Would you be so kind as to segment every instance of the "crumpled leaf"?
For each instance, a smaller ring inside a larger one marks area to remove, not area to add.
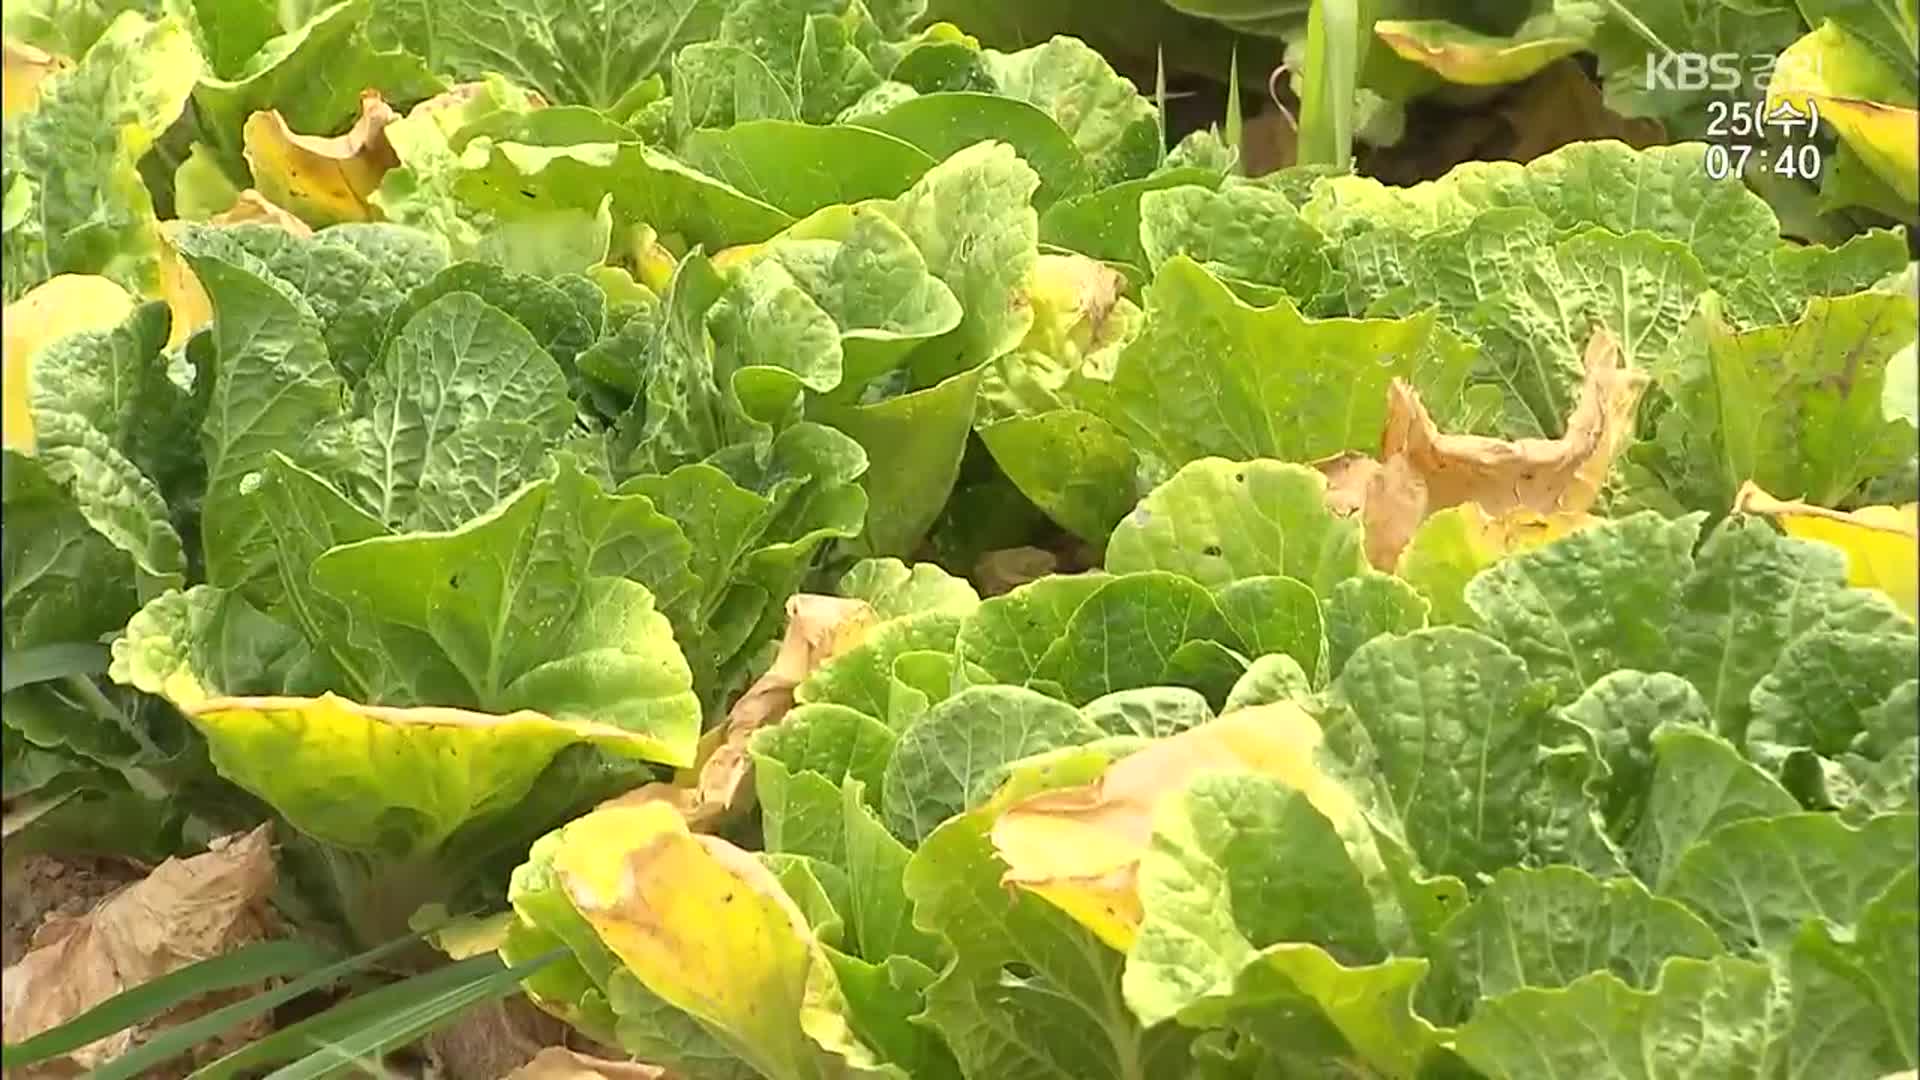
[[[924,1022],[943,1035],[966,1076],[1106,1078],[1184,1076],[1191,1033],[1169,1024],[1146,1030],[1118,994],[1123,958],[1059,908],[1025,889],[1007,889],[1000,882],[1006,866],[997,856],[988,829],[1003,809],[1034,793],[1093,781],[1107,765],[1138,745],[1132,740],[1108,740],[1043,754],[1014,765],[1003,787],[985,806],[945,822],[912,854],[903,879],[918,924],[945,940],[952,958],[927,992]]]
[[[587,1055],[564,1047],[546,1047],[526,1063],[508,1074],[503,1080],[672,1080],[671,1074],[661,1067],[633,1061],[612,1061]]]
[[[1162,740],[1116,762],[1091,784],[1046,792],[1013,804],[995,821],[990,834],[994,849],[1007,867],[1002,881],[1045,898],[1119,951],[1130,949],[1144,914],[1137,888],[1139,865],[1151,839],[1155,809],[1162,799],[1200,774],[1215,771],[1255,772],[1281,779],[1305,795],[1316,809],[1334,823],[1356,823],[1360,810],[1350,793],[1316,763],[1322,740],[1319,725],[1296,704],[1277,703],[1236,712]]]
[[[880,618],[865,600],[800,593],[787,598],[787,631],[772,665],[733,705],[725,725],[703,739],[707,751],[699,764],[673,783],[651,783],[605,803],[605,807],[640,805],[661,800],[677,808],[695,831],[713,832],[746,808],[751,797],[749,744],[755,732],[780,722],[794,706],[794,691],[818,667],[855,646]]]
[[[1434,411],[1447,419],[1473,364],[1473,349],[1427,311],[1404,318],[1311,319],[1285,300],[1263,309],[1250,306],[1190,257],[1177,255],[1163,264],[1147,293],[1148,318],[1143,330],[1121,350],[1111,378],[1111,402],[1101,410],[1130,436],[1136,450],[1150,452],[1171,469],[1206,456],[1306,461],[1371,445],[1390,408],[1382,395],[1395,377],[1412,379]],[[1341,408],[1325,408],[1328,399],[1349,403]]]
[[[1443,626],[1375,639],[1357,649],[1324,694],[1321,714],[1330,751],[1376,777],[1367,793],[1369,815],[1414,857],[1424,873],[1466,882],[1508,865],[1544,862],[1587,862],[1598,824],[1579,785],[1591,772],[1586,754],[1554,754],[1547,689],[1517,651],[1470,629]],[[1424,921],[1428,900],[1402,898],[1412,919]],[[1448,889],[1433,891],[1434,907],[1445,907]]]
[[[1563,438],[1508,440],[1440,432],[1414,388],[1397,379],[1389,391],[1389,414],[1379,460],[1349,453],[1318,462],[1330,479],[1329,502],[1338,511],[1359,515],[1364,525],[1368,559],[1377,569],[1392,570],[1424,519],[1436,511],[1471,502],[1495,517],[1520,509],[1548,515],[1582,515],[1595,503],[1615,458],[1631,436],[1634,410],[1649,379],[1644,372],[1621,367],[1618,343],[1602,331],[1591,338],[1585,355],[1586,377]]]
[[[1617,278],[1621,255],[1658,252],[1662,246],[1622,242],[1638,231],[1687,246],[1710,279],[1740,278],[1779,246],[1779,220],[1767,203],[1735,177],[1712,183],[1704,174],[1705,145],[1698,142],[1652,147],[1640,152],[1618,141],[1582,141],[1523,164],[1507,161],[1477,161],[1460,164],[1441,179],[1406,187],[1391,187],[1372,177],[1349,175],[1320,178],[1300,212],[1341,247],[1343,267],[1365,280],[1367,296],[1407,283],[1420,295],[1452,288],[1506,268],[1490,265],[1467,267],[1464,278],[1424,281],[1406,275],[1427,266],[1410,266],[1395,256],[1420,243],[1459,230],[1498,210],[1532,209],[1548,216],[1544,242],[1559,247],[1565,234],[1588,235]],[[1509,215],[1485,240],[1516,240],[1521,232],[1543,235],[1525,215]],[[1460,233],[1451,237],[1453,259],[1468,253],[1459,242],[1476,234]],[[1490,299],[1511,288],[1511,281],[1489,280]],[[1499,255],[1501,245],[1489,244],[1487,255]],[[1634,304],[1638,318],[1653,314]],[[1632,74],[1644,82],[1643,65]],[[1612,302],[1591,311],[1604,314]]]
[[[1790,535],[1809,540],[1821,541],[1843,550],[1848,558],[1848,583],[1854,587],[1880,589],[1910,616],[1920,615],[1920,504],[1910,503],[1900,506],[1867,506],[1846,513],[1801,502],[1778,500],[1750,481],[1737,494],[1734,510],[1775,518]]]
[[[268,898],[275,885],[271,823],[250,832],[217,839],[206,853],[183,859],[168,859],[144,879],[111,896],[85,916],[52,919],[35,934],[33,950],[5,970],[0,1015],[9,1042],[20,1041],[66,1022],[111,997],[163,975],[265,937],[269,926]],[[57,1076],[97,1068],[127,1052],[151,1029],[179,1023],[249,994],[245,989],[194,1000],[145,1025],[124,1030],[24,1071],[23,1075]],[[227,1039],[258,1036],[258,1023],[227,1035]]]
[[[1210,457],[1190,462],[1148,495],[1114,529],[1108,544],[1106,570],[1115,573],[1161,570],[1176,572],[1214,589],[1261,575],[1284,575],[1308,584],[1323,600],[1340,581],[1364,571],[1359,531],[1350,520],[1329,512],[1327,484],[1323,476],[1306,466],[1269,460],[1235,461]]]
[[[1561,987],[1593,971],[1609,971],[1636,989],[1652,989],[1664,960],[1675,955],[1712,959],[1725,949],[1708,924],[1676,901],[1653,894],[1631,874],[1599,879],[1571,865],[1531,868],[1508,867],[1496,873],[1472,903],[1444,925],[1433,947],[1438,968],[1451,983],[1459,1019],[1464,1020],[1477,1001],[1525,987]]]
[[[399,158],[385,136],[385,127],[399,117],[375,89],[361,92],[358,118],[349,130],[338,136],[315,136],[295,133],[278,110],[257,112],[248,119],[243,130],[244,154],[258,188],[269,201],[283,206],[313,226],[376,219],[369,197],[378,189],[387,170],[399,164]]]
[[[1913,342],[1920,313],[1913,295],[1875,289],[1835,297],[1815,296],[1788,322],[1742,330],[1708,314],[1705,361],[1661,382],[1673,405],[1659,418],[1655,438],[1635,450],[1690,509],[1720,510],[1731,503],[1741,484],[1750,480],[1771,491],[1822,505],[1839,505],[1872,477],[1898,471],[1914,454],[1914,427],[1886,417],[1883,400],[1890,361]]]
[[[1011,54],[988,50],[981,53],[981,63],[1001,95],[1028,102],[1047,112],[1080,150],[1094,185],[1102,187],[1146,174],[1160,161],[1160,135],[1154,109],[1129,81],[1115,72],[1104,55],[1075,37],[1058,36]]]
[[[1888,1080],[1914,1077],[1914,1072],[1884,1076],[1888,1070],[1916,1062],[1915,1031],[1920,1029],[1920,996],[1911,975],[1919,961],[1920,885],[1916,883],[1916,868],[1911,864],[1862,909],[1856,926],[1846,930],[1820,919],[1807,919],[1793,942],[1787,964],[1794,984],[1792,1018],[1783,1067],[1788,1075],[1881,1076]]]
[[[121,323],[135,308],[134,298],[112,280],[96,275],[63,274],[43,282],[4,308],[4,413],[0,420],[0,437],[6,448],[31,453],[35,445],[35,426],[32,408],[34,361],[44,348],[71,334],[87,331],[108,331]]]
[[[1676,957],[1666,962],[1654,987],[1639,991],[1611,972],[1595,972],[1556,988],[1526,987],[1481,1002],[1472,1019],[1457,1031],[1455,1050],[1470,1064],[1490,1076],[1575,1076],[1608,1080],[1645,1077],[1718,1077],[1762,1074],[1778,1033],[1767,998],[1776,990],[1766,965],[1745,959]]]
[[[1128,1004],[1144,1024],[1175,1018],[1184,1027],[1237,1029],[1266,1047],[1268,1060],[1288,1066],[1282,1075],[1415,1077],[1446,1034],[1414,1013],[1413,1000],[1429,964],[1423,957],[1386,957],[1376,934],[1375,910],[1350,838],[1289,785],[1261,775],[1201,775],[1168,799],[1156,813],[1152,843],[1139,871],[1146,919],[1128,959],[1121,986]]]
[[[35,185],[32,213],[36,250],[15,255],[14,229],[8,229],[8,294],[60,273],[101,273],[142,294],[157,286],[157,241],[153,200],[138,171],[138,163],[180,115],[201,73],[200,57],[184,22],[172,15],[153,22],[130,9],[119,14],[70,71],[43,84],[36,107],[9,122],[7,134],[8,174]]]
[[[897,838],[916,846],[946,821],[985,802],[1003,782],[1010,766],[1038,754],[1098,741],[1106,733],[1072,706],[1025,687],[992,685],[967,687],[926,710],[903,730],[883,771],[881,806],[888,826]]]
[[[980,598],[969,581],[950,574],[936,563],[915,563],[910,567],[900,560],[891,558],[872,558],[859,561],[842,576],[836,587],[837,594],[867,602],[881,619],[892,619],[924,612],[949,612],[960,615],[967,615],[979,606]]]
[[[1221,280],[1277,289],[1303,306],[1339,286],[1324,236],[1301,216],[1291,200],[1278,190],[1252,185],[1230,186],[1215,190],[1201,184],[1147,192],[1139,199],[1140,241],[1150,269],[1157,273],[1170,258],[1185,254]]]

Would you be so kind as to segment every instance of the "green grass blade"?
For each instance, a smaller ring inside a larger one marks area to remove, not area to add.
[[[1231,52],[1228,91],[1225,113],[1223,138],[1227,146],[1236,152],[1236,172],[1240,175],[1246,175],[1243,147],[1244,129],[1244,115],[1238,67],[1238,51],[1237,44]]]
[[[347,1037],[269,1075],[268,1080],[318,1080],[332,1076],[412,1042],[453,1021],[467,1009],[488,1000],[518,993],[523,979],[567,954],[564,949],[557,949],[515,967],[505,969],[495,954],[474,957],[422,978],[454,971],[462,973],[460,981],[409,1006],[384,1011],[378,1020],[363,1025]]]
[[[1167,110],[1168,98],[1164,50],[1156,48],[1155,95],[1156,118],[1159,138],[1160,160],[1163,164],[1169,152],[1167,125]]]
[[[339,958],[337,952],[315,943],[300,941],[273,941],[254,944],[185,967],[116,995],[57,1027],[3,1049],[4,1064],[8,1069],[19,1068],[71,1051],[162,1014],[180,1004],[206,993],[254,984],[270,978],[286,977],[317,968]]]
[[[415,934],[382,944],[373,949],[334,963],[274,989],[222,1008],[188,1023],[170,1028],[92,1073],[89,1080],[132,1080],[154,1066],[167,1062],[238,1024],[263,1014],[284,1003],[326,986],[346,975],[370,966],[380,960],[420,941],[421,935]]]
[[[294,1061],[312,1053],[315,1046],[344,1046],[372,1025],[416,1007],[441,994],[458,989],[479,977],[487,977],[500,968],[496,956],[487,954],[435,969],[413,978],[356,995],[319,1014],[289,1026],[233,1052],[193,1073],[187,1080],[224,1080],[237,1074]]]
[[[1298,162],[1303,165],[1328,165],[1351,171],[1360,57],[1367,42],[1362,35],[1362,28],[1371,33],[1366,0],[1315,0],[1310,11],[1307,55],[1303,79],[1298,141]]]

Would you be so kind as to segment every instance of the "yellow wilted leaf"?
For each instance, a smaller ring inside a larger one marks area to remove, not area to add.
[[[10,118],[32,109],[37,102],[41,85],[47,78],[71,67],[70,61],[7,36],[4,40],[4,84],[0,91],[0,115]]]
[[[748,243],[730,247],[717,251],[711,258],[712,265],[719,270],[728,270],[742,266],[750,262],[766,248],[764,243]],[[650,278],[656,276],[650,272],[648,283],[652,283]]]
[[[655,738],[607,724],[561,720],[529,710],[500,715],[437,707],[396,708],[365,705],[328,693],[316,698],[278,697],[189,699],[180,706],[207,739],[211,757],[221,774],[272,804],[291,824],[318,838],[352,850],[377,851],[400,857],[433,850],[457,829],[482,813],[509,808],[527,793],[556,754],[569,745],[586,742],[622,755],[658,760],[664,751]]]
[[[1832,125],[1876,175],[1887,181],[1896,193],[1910,203],[1920,199],[1920,110],[1876,101],[1832,97],[1818,99],[1821,118]]]
[[[1398,379],[1389,389],[1389,409],[1379,460],[1348,453],[1316,463],[1329,478],[1328,502],[1339,513],[1358,513],[1364,523],[1368,561],[1378,569],[1391,571],[1422,521],[1439,510],[1472,502],[1497,517],[1518,509],[1546,515],[1583,515],[1595,502],[1615,459],[1630,437],[1634,411],[1648,380],[1644,371],[1622,367],[1618,341],[1602,330],[1592,337],[1585,352],[1585,379],[1562,438],[1509,440],[1441,432],[1411,386]]]
[[[655,995],[714,1029],[760,1074],[771,1077],[826,1075],[859,1076],[875,1061],[852,1035],[832,968],[800,911],[765,864],[752,854],[716,837],[694,834],[671,805],[656,803],[599,810],[568,825],[552,864],[571,903],[610,951]]]
[[[1510,37],[1485,35],[1442,20],[1382,20],[1374,24],[1375,34],[1401,58],[1428,68],[1451,83],[1474,86],[1504,85],[1528,78],[1559,59],[1586,49],[1591,30],[1573,21],[1547,15],[1528,20]]]
[[[266,199],[316,226],[374,219],[369,200],[388,170],[400,162],[384,131],[398,116],[374,89],[361,94],[359,116],[352,128],[342,135],[327,137],[294,133],[278,111],[253,112],[243,128],[244,154],[259,189]]]
[[[1154,811],[1160,800],[1207,772],[1251,772],[1280,779],[1303,793],[1330,821],[1354,821],[1359,809],[1349,793],[1318,766],[1322,732],[1313,718],[1293,703],[1278,703],[1239,711],[1152,744],[1112,764],[1098,780],[1085,785],[1044,792],[1010,805],[993,825],[990,839],[1007,868],[1002,881],[1040,895],[1120,951],[1129,950],[1143,914],[1137,890],[1138,864],[1151,839]]]
[[[1849,585],[1883,590],[1906,614],[1920,618],[1920,502],[1897,506],[1870,506],[1847,512],[1776,499],[1749,480],[1736,495],[1735,511],[1773,517],[1789,534],[1804,539],[1824,542],[1842,550],[1847,556]]]
[[[135,299],[116,283],[101,276],[68,274],[51,277],[4,308],[4,367],[0,419],[0,440],[6,448],[31,453],[36,445],[32,406],[33,364],[42,350],[53,342],[78,332],[110,330],[126,319],[136,306]]]
[[[173,234],[183,223],[171,221],[159,223],[159,294],[169,307],[171,319],[169,337],[169,348],[176,348],[183,344],[199,329],[211,323],[213,314],[210,300],[173,242]]]
[[[1831,125],[1843,142],[1909,205],[1920,199],[1920,115],[1902,77],[1870,48],[1833,21],[1826,21],[1782,52],[1769,79],[1765,106],[1769,114],[1785,105],[1804,117],[1816,110],[1823,125]]]
[[[637,282],[657,294],[664,295],[668,290],[677,266],[677,260],[673,252],[662,242],[656,230],[642,223],[628,230],[621,259],[631,267],[632,275]],[[747,257],[764,245],[748,245],[748,250],[738,257]],[[722,257],[728,254],[723,251],[715,256],[715,266],[723,266]],[[739,253],[741,249],[727,249]]]
[[[1022,345],[1058,357],[1071,357],[1085,353],[1101,343],[1110,317],[1123,296],[1128,284],[1123,274],[1104,263],[1078,254],[1042,254],[1035,263],[1027,284],[1027,299],[1035,314],[1033,325]]]
[[[184,223],[176,220],[159,224],[161,240],[159,255],[160,272],[159,293],[169,306],[171,317],[169,348],[178,348],[198,330],[212,322],[211,302],[172,240]],[[255,223],[276,225],[298,236],[311,236],[313,231],[306,223],[270,201],[256,189],[248,189],[240,193],[230,208],[209,218],[208,225]]]

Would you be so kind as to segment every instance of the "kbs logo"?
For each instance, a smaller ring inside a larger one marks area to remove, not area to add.
[[[1771,54],[1705,53],[1681,53],[1669,52],[1662,55],[1649,53],[1646,60],[1645,89],[1662,91],[1735,93],[1743,90],[1766,91],[1778,57]]]

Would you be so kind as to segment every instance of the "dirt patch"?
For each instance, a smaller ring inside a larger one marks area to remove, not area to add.
[[[33,935],[49,916],[77,917],[90,911],[98,902],[127,885],[144,877],[147,870],[127,861],[109,858],[39,854],[28,856],[7,867],[0,893],[0,967],[10,967],[29,950]]]

